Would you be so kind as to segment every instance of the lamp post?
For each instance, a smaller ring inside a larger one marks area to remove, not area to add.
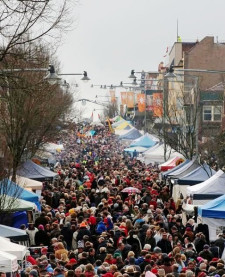
[[[144,122],[144,133],[146,133],[147,129],[147,94],[146,81],[150,81],[152,80],[150,79],[146,79],[146,74],[159,74],[159,72],[151,71],[144,71],[144,70],[137,72],[134,71],[136,70],[131,70],[131,75],[130,73],[129,78],[134,80],[136,86],[137,83],[137,78],[135,74],[135,73],[140,74],[141,74],[141,79],[139,81],[141,82],[140,85],[141,92],[145,94],[145,105]],[[157,80],[153,80],[151,81],[156,81]]]
[[[48,70],[49,72],[45,78],[44,79],[48,80],[49,83],[54,84],[58,83],[62,80],[61,79],[59,76],[84,76],[81,79],[81,80],[86,82],[90,80],[90,79],[87,74],[87,71],[85,71],[82,73],[58,73],[58,75],[55,71],[55,69],[53,65],[50,65]]]
[[[61,73],[57,74],[53,65],[49,65],[49,68],[21,68],[5,69],[1,69],[0,71],[0,75],[2,74],[18,72],[35,72],[48,71],[48,73],[44,78],[44,80],[46,80],[51,84],[55,84],[60,82],[61,80],[62,79],[58,76],[69,75],[77,75],[84,76],[80,79],[83,81],[89,81],[90,79],[87,74],[87,70],[82,73]],[[65,84],[64,82],[63,86]]]

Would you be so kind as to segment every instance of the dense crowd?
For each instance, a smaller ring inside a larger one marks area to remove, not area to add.
[[[58,174],[58,178],[51,182],[44,182],[41,204],[41,213],[34,223],[30,223],[26,230],[29,236],[31,247],[26,259],[26,268],[21,274],[32,277],[53,275],[59,277],[63,276],[74,277],[133,277],[143,276],[150,277],[184,277],[225,276],[224,262],[221,258],[224,248],[224,234],[219,234],[217,241],[209,242],[208,227],[201,224],[197,225],[192,217],[183,225],[181,202],[175,203],[171,197],[170,187],[166,185],[165,180],[160,180],[158,167],[152,165],[146,166],[135,157],[128,155],[123,152],[124,147],[107,128],[99,127],[94,127],[96,132],[94,136],[84,136],[85,129],[82,127],[64,134],[61,140],[66,150],[58,154],[54,169]],[[128,187],[133,187],[135,192],[125,193],[121,191]]]

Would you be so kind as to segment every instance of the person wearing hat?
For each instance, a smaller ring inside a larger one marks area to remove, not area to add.
[[[29,277],[38,277],[39,276],[37,270],[33,269],[29,272]]]
[[[38,230],[35,226],[33,222],[29,222],[31,223],[28,223],[28,228],[26,229],[26,233],[28,234],[30,242],[30,246],[34,246],[35,244],[35,235],[38,231]]]
[[[91,237],[91,232],[87,229],[87,225],[86,222],[82,221],[79,226],[79,228],[78,233],[76,238],[77,242],[83,240],[83,237],[86,235],[90,237]]]
[[[210,261],[213,259],[213,255],[211,251],[209,249],[209,245],[207,244],[205,244],[202,251],[199,253],[199,256],[202,257],[202,258],[207,260]]]
[[[45,246],[49,246],[50,244],[50,238],[44,229],[44,226],[43,225],[39,225],[38,227],[38,231],[35,234],[35,245],[37,246],[41,246],[41,245]]]

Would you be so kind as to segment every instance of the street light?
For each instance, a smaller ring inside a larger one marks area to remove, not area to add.
[[[131,83],[125,83],[122,81],[121,80],[120,85],[122,88],[124,84],[130,84],[136,86],[138,85],[136,77],[134,79],[133,77],[133,82]]]
[[[132,79],[136,78],[135,74],[135,70],[131,70],[131,73],[128,78],[131,78]]]
[[[45,78],[43,78],[49,82],[49,83],[54,85],[55,84],[59,83],[61,80],[62,79],[58,76],[62,76],[65,75],[63,76],[69,75],[73,76],[74,75],[79,75],[83,76],[81,79],[81,80],[86,82],[90,80],[90,79],[87,74],[87,71],[85,71],[82,73],[58,73],[58,75],[55,71],[55,69],[53,65],[50,65],[48,70],[49,72]]]

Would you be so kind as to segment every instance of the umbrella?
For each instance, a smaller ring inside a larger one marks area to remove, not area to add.
[[[122,191],[122,192],[131,193],[140,193],[140,190],[136,188],[132,187],[126,187],[128,188],[124,188]]]

